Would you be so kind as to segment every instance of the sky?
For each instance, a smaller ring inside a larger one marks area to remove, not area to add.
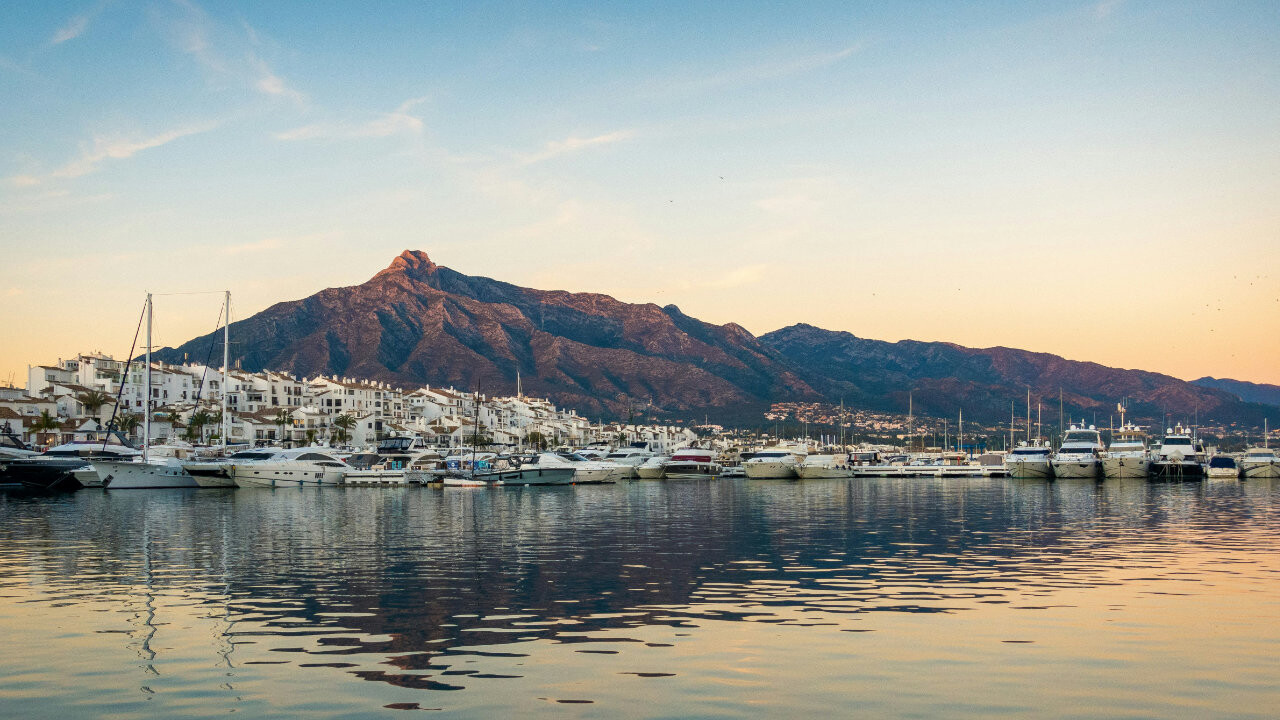
[[[676,3],[222,2],[96,0],[88,2],[11,1],[0,8],[0,346],[0,381],[24,385],[27,367],[90,351],[127,355],[146,291],[156,292],[155,343],[174,346],[217,325],[221,298],[203,291],[231,290],[233,320],[325,288],[363,283],[406,248],[426,250],[437,264],[526,286],[606,293],[626,301],[672,304],[709,323],[737,322],[758,335],[800,321],[869,338],[1015,347],[1192,379],[1205,375],[1280,384],[1280,2],[919,2]]]

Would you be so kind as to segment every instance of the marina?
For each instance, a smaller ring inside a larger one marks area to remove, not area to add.
[[[259,717],[373,717],[413,708],[476,718],[508,713],[613,717],[814,716],[852,701],[879,717],[1161,716],[1266,717],[1276,705],[1280,616],[1270,584],[1280,568],[1280,486],[1271,481],[1155,483],[1114,480],[1086,484],[987,478],[852,478],[803,481],[695,480],[477,492],[444,489],[321,487],[269,491],[181,490],[0,496],[0,629],[10,649],[0,660],[0,692],[14,717],[248,715]]]

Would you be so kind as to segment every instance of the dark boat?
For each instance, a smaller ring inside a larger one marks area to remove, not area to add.
[[[120,460],[135,457],[140,453],[117,435],[114,442],[98,440],[74,442],[54,447],[42,454],[10,461],[5,468],[0,480],[9,484],[20,484],[26,489],[44,492],[75,491],[83,486],[75,476],[75,472],[92,464],[94,460],[103,459]]]

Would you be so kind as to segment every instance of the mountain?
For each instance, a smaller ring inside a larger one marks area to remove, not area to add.
[[[1246,402],[1280,406],[1280,386],[1269,384],[1262,384],[1223,378],[1221,379],[1206,376],[1191,382],[1197,385],[1224,391],[1238,397]]]
[[[234,361],[246,370],[277,369],[303,376],[322,374],[366,378],[408,387],[427,383],[500,394],[515,393],[518,376],[525,391],[587,413],[622,418],[634,413],[701,418],[705,412],[727,422],[756,423],[762,410],[774,401],[841,401],[873,409],[904,412],[912,390],[917,413],[950,416],[963,409],[967,417],[998,422],[1009,417],[1010,400],[1022,405],[1028,385],[1054,425],[1059,387],[1073,417],[1095,412],[1103,422],[1120,398],[1128,398],[1134,411],[1157,419],[1166,408],[1174,418],[1199,418],[1260,424],[1264,406],[1246,403],[1234,394],[1150,372],[1118,369],[1008,348],[975,349],[939,342],[883,342],[799,324],[756,337],[737,324],[713,325],[685,315],[675,306],[624,303],[606,295],[530,289],[437,266],[423,251],[406,251],[360,286],[326,289],[304,299],[279,303],[231,326]],[[204,357],[214,338],[207,335],[154,354],[165,363]]]
[[[492,393],[515,393],[518,373],[525,391],[589,413],[607,412],[624,418],[632,408],[670,413],[717,407],[761,406],[776,397],[819,398],[774,352],[737,324],[715,326],[685,315],[675,305],[629,304],[604,295],[528,289],[486,278],[465,275],[433,263],[424,251],[404,251],[391,265],[360,286],[327,289],[301,300],[280,303],[231,326],[236,359],[245,370],[278,369],[300,375],[335,374],[407,385],[440,384]],[[212,338],[205,336],[157,354],[165,362],[203,356]]]
[[[1069,414],[1105,422],[1122,398],[1137,417],[1160,418],[1167,409],[1171,420],[1213,419],[1261,424],[1264,407],[1243,403],[1236,395],[1153,372],[1111,368],[1096,363],[1067,360],[1059,356],[1001,347],[978,349],[940,342],[899,341],[894,343],[859,338],[849,333],[826,330],[800,323],[764,335],[759,339],[791,361],[802,380],[825,393],[865,407],[900,411],[908,406],[908,391],[912,391],[916,413],[953,416],[961,409],[971,418],[1009,418],[1011,400],[1019,416],[1025,417],[1027,389],[1031,390],[1032,404],[1041,403],[1045,421],[1056,425],[1059,391]]]

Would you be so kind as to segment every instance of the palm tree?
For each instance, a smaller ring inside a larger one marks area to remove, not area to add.
[[[339,443],[344,443],[350,439],[350,431],[353,430],[357,422],[354,416],[347,414],[340,414],[333,419],[332,424],[333,429],[331,433],[333,440]]]
[[[188,417],[188,426],[184,434],[186,438],[189,442],[203,441],[203,427],[209,423],[212,419],[212,415],[207,411],[202,409],[197,409]]]
[[[142,422],[142,418],[138,415],[134,414],[123,414],[116,419],[115,424],[116,429],[128,437],[132,438]]]
[[[284,439],[284,428],[287,426],[292,424],[292,419],[291,414],[287,411],[281,408],[277,413],[273,419],[273,424],[280,428],[279,438],[282,442]]]
[[[59,429],[61,425],[58,419],[50,414],[49,410],[44,410],[36,420],[31,424],[31,430],[38,434],[45,433],[51,433]]]
[[[309,446],[314,445],[316,438],[318,432],[314,429],[307,429],[305,433],[306,439],[306,444]]]
[[[105,405],[112,402],[113,398],[108,394],[99,390],[88,390],[76,395],[76,400],[84,409],[87,416],[92,418],[96,421],[99,420],[98,415],[98,411]]]

